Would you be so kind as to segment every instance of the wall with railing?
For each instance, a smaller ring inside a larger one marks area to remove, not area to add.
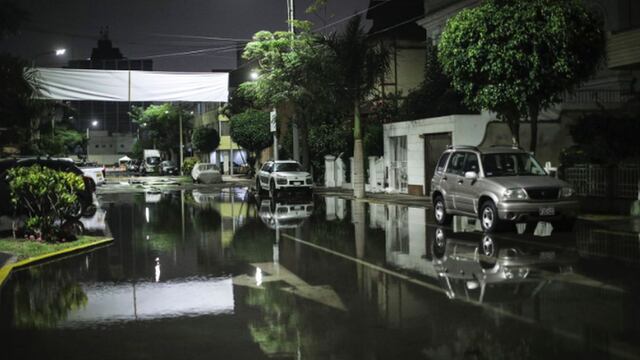
[[[640,165],[629,165],[607,166],[590,164],[588,165],[577,165],[572,167],[564,168],[561,173],[561,177],[575,188],[577,195],[590,200],[585,202],[588,211],[591,209],[605,211],[623,212],[628,211],[631,202],[639,199],[640,183]]]

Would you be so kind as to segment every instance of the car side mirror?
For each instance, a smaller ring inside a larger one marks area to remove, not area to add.
[[[478,173],[474,171],[466,171],[464,175],[466,179],[477,180],[478,178]]]

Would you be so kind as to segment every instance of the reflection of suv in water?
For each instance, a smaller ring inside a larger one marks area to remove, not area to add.
[[[290,160],[281,160],[279,161],[269,161],[262,166],[256,177],[256,190],[259,192],[268,191],[272,199],[277,197],[279,191],[288,190],[303,190],[310,195],[313,187],[313,181],[311,175],[302,169],[302,167],[298,162]]]
[[[479,237],[477,233],[461,233],[449,234],[444,228],[435,228],[432,248],[434,268],[441,285],[449,298],[461,298],[481,302],[506,302],[531,297],[540,291],[549,281],[553,274],[573,273],[573,266],[578,260],[578,254],[570,250],[561,250],[541,244],[528,245],[503,239],[494,240],[489,233]]]
[[[431,184],[431,191],[435,219],[438,224],[445,224],[449,222],[452,214],[472,216],[480,219],[482,228],[486,231],[495,230],[502,221],[527,222],[541,220],[550,222],[557,228],[566,230],[571,228],[576,216],[578,203],[574,196],[574,190],[568,183],[549,176],[532,155],[518,148],[504,147],[493,147],[485,149],[468,146],[450,146],[442,155],[438,162]]]

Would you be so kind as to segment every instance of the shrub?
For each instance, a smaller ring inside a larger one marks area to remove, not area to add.
[[[78,192],[84,190],[84,183],[82,177],[73,173],[58,171],[45,167],[36,164],[30,167],[16,167],[8,171],[9,183],[11,194],[11,200],[17,212],[25,212],[28,216],[25,226],[27,231],[33,234],[36,238],[48,241],[55,241],[65,237],[61,230],[63,223],[75,213],[81,205],[77,195]]]
[[[187,175],[191,175],[190,174],[193,168],[199,161],[200,160],[196,157],[188,157],[183,160],[183,164],[182,168],[183,170],[183,174]]]

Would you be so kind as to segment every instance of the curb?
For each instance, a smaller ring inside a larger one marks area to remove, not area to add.
[[[10,263],[5,264],[0,270],[0,289],[13,270],[17,270],[23,268],[42,262],[69,254],[86,250],[91,250],[98,247],[112,243],[115,240],[112,238],[107,238],[91,243],[68,248],[50,253],[33,257]]]

